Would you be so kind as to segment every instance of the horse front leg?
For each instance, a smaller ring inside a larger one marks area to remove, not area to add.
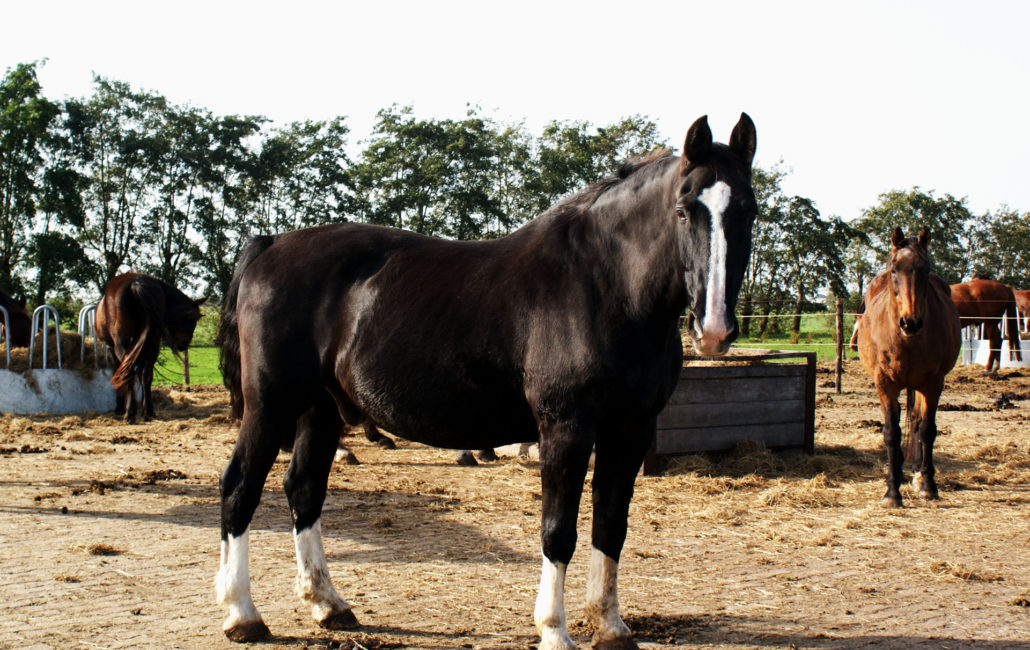
[[[327,481],[343,425],[332,400],[328,394],[299,419],[291,460],[284,481],[284,488],[288,498],[294,521],[294,536],[298,573],[296,584],[297,596],[312,607],[312,616],[321,627],[335,630],[355,628],[359,624],[349,605],[336,591],[331,582],[322,541],[320,517],[327,490]]]
[[[638,648],[632,637],[632,633],[620,617],[617,588],[619,560],[626,536],[630,503],[633,493],[633,487],[646,453],[654,438],[656,421],[652,420],[638,430],[628,431],[621,436],[599,436],[596,443],[593,482],[592,487],[593,497],[592,550],[587,583],[586,614],[595,631],[592,641],[593,647],[615,650]]]
[[[935,469],[933,461],[933,448],[937,434],[936,414],[943,385],[927,393],[918,393],[921,397],[922,415],[919,430],[919,441],[922,451],[922,459],[918,475],[913,477],[913,487],[923,499],[934,500],[939,499],[939,492],[935,480]]]
[[[278,453],[282,427],[296,425],[287,421],[277,422],[265,412],[251,408],[248,404],[243,417],[234,451],[221,477],[221,546],[220,565],[215,581],[217,601],[228,607],[228,615],[223,624],[223,631],[230,640],[236,642],[251,642],[263,640],[269,636],[269,631],[253,603],[250,590],[249,561],[249,525],[260,499],[264,483]]]
[[[904,458],[901,449],[900,409],[898,401],[899,388],[891,387],[879,387],[879,397],[884,421],[883,428],[883,436],[887,454],[887,490],[881,502],[882,507],[899,508],[903,506],[900,488],[903,476],[903,466]]]
[[[576,528],[579,504],[593,440],[585,434],[568,425],[541,425],[540,468],[542,487],[542,518],[541,533],[543,558],[540,584],[534,610],[534,621],[541,638],[539,650],[574,650],[576,646],[568,632],[564,602],[564,585],[567,567],[574,553],[577,536]]]

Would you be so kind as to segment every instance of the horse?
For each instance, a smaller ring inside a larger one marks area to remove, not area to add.
[[[913,446],[918,446],[919,473],[914,476],[912,484],[922,498],[933,500],[939,497],[931,451],[937,434],[936,413],[945,377],[956,363],[961,343],[958,311],[951,299],[949,285],[931,271],[928,256],[929,230],[924,227],[917,238],[906,238],[900,228],[895,228],[892,239],[892,249],[886,270],[871,281],[865,298],[866,308],[858,334],[860,360],[876,386],[884,421],[883,434],[888,459],[887,490],[881,503],[886,507],[903,507],[899,489],[903,479],[899,397],[901,389],[909,389],[908,407],[911,418],[910,439]]]
[[[1030,290],[1018,290],[1013,288],[1013,294],[1016,302],[1018,315],[1021,319],[1021,326],[1020,330],[1024,332],[1030,331]]]
[[[205,297],[193,300],[171,285],[161,280],[139,273],[130,272],[116,276],[107,285],[96,309],[95,328],[96,336],[112,350],[118,364],[111,381],[118,394],[118,411],[124,410],[125,421],[132,423],[136,421],[137,401],[141,402],[144,421],[154,417],[151,390],[154,369],[162,340],[177,354],[189,348]]]
[[[332,587],[322,545],[320,516],[341,424],[370,420],[409,440],[451,449],[482,449],[518,442],[540,442],[542,571],[533,617],[544,649],[575,648],[565,622],[564,591],[566,568],[575,550],[578,507],[590,456],[594,448],[592,548],[588,574],[587,613],[595,628],[594,643],[615,647],[637,647],[619,613],[616,581],[634,481],[655,436],[656,419],[677,383],[683,356],[679,319],[688,305],[694,348],[704,355],[724,355],[739,332],[734,309],[748,259],[757,207],[750,180],[757,135],[752,120],[743,113],[726,144],[714,142],[705,116],[690,125],[681,156],[663,151],[626,163],[618,173],[566,198],[506,237],[480,241],[441,240],[402,230],[357,223],[335,224],[252,238],[242,251],[224,301],[218,336],[231,413],[242,418],[235,447],[220,480],[222,517],[220,566],[215,578],[217,599],[229,609],[222,630],[232,641],[254,641],[270,634],[251,598],[248,565],[249,526],[278,449],[293,442],[284,488],[291,508],[298,570],[297,592],[321,627],[338,629],[358,626],[350,606]]]
[[[31,339],[31,317],[26,309],[27,302],[25,297],[13,298],[0,290],[0,304],[7,312],[10,325],[10,330],[6,333],[10,340],[10,347],[28,347]],[[0,330],[7,329],[1,312],[0,313]],[[0,338],[0,342],[8,343],[6,338]]]
[[[951,296],[958,310],[962,327],[983,325],[985,337],[989,342],[990,350],[986,366],[987,372],[1000,367],[1002,338],[1000,325],[1001,319],[1005,318],[1011,356],[1021,361],[1022,357],[1015,296],[1012,288],[1000,282],[984,278],[978,278],[970,281],[951,285]]]

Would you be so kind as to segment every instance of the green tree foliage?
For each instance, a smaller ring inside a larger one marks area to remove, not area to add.
[[[18,271],[25,263],[44,176],[44,153],[52,123],[60,114],[60,107],[42,96],[37,76],[38,63],[21,64],[7,70],[0,84],[0,289],[11,292],[24,290],[24,278],[19,276]]]
[[[968,226],[973,218],[963,199],[958,199],[947,193],[941,198],[935,197],[932,191],[925,192],[916,187],[906,192],[897,190],[888,191],[880,195],[878,204],[864,211],[862,217],[855,223],[856,228],[867,235],[869,244],[869,256],[873,261],[873,266],[877,271],[883,268],[891,248],[891,235],[895,227],[900,226],[907,235],[918,233],[924,226],[931,230],[930,256],[933,270],[950,284],[961,281],[969,269],[968,244]]]
[[[253,169],[251,197],[255,210],[254,233],[276,233],[338,221],[345,221],[352,204],[350,194],[349,159],[345,150],[349,130],[343,116],[331,120],[295,122],[275,130],[263,141]]]
[[[541,212],[568,193],[582,188],[602,178],[616,173],[623,161],[668,145],[659,137],[656,125],[644,116],[632,116],[610,126],[596,128],[586,121],[551,121],[544,129],[539,141],[539,192],[536,203],[537,211]]]
[[[1030,289],[1030,213],[1013,210],[1004,206],[974,221],[970,233],[970,257],[972,261],[971,271],[983,274],[1020,289]]]
[[[85,219],[79,240],[95,265],[93,279],[96,289],[102,290],[109,280],[133,264],[141,255],[144,216],[152,206],[150,201],[158,178],[154,163],[155,134],[159,132],[164,99],[152,94],[134,91],[125,83],[94,77],[94,95],[85,101],[73,100],[66,104],[66,129],[78,164],[88,181],[83,193]]]

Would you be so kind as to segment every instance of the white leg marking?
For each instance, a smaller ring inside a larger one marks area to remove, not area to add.
[[[294,530],[294,535],[298,572],[296,586],[298,597],[312,605],[312,615],[316,621],[322,622],[334,614],[350,609],[350,605],[338,595],[331,582],[322,543],[320,520],[317,520],[311,527],[299,533]]]
[[[710,246],[709,268],[704,321],[700,326],[702,332],[723,339],[729,333],[726,327],[726,305],[725,301],[726,283],[727,243],[723,226],[723,215],[730,202],[731,189],[724,181],[718,181],[703,191],[697,199],[707,207],[711,215]]]
[[[228,607],[229,613],[223,624],[223,630],[227,630],[238,625],[262,620],[253,603],[250,592],[250,582],[248,564],[249,530],[238,537],[229,536],[227,540],[221,541],[221,551],[220,568],[216,576],[216,594],[218,602]]]
[[[543,560],[540,585],[534,611],[534,621],[541,637],[540,650],[574,650],[576,646],[567,631],[566,618],[563,598],[564,594],[564,584],[567,566],[562,563],[552,563],[545,556]]]
[[[617,590],[618,563],[596,548],[592,548],[587,584],[586,609],[587,617],[596,627],[595,642],[631,637],[632,633],[619,616],[619,610]]]

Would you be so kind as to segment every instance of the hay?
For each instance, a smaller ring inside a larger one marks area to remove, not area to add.
[[[95,369],[94,360],[93,339],[87,338],[86,343],[85,360],[81,360],[82,337],[77,333],[62,330],[60,334],[60,345],[61,367],[65,369],[81,371],[89,377]],[[14,372],[22,373],[30,369],[29,358],[29,348],[15,347],[11,349],[11,363],[9,369],[6,365],[6,344],[0,341],[0,369],[8,369]],[[58,348],[53,326],[47,334],[47,368],[58,368]],[[42,368],[42,337],[37,337],[31,366],[34,370]],[[104,346],[98,343],[99,368],[113,366],[113,357],[109,357],[110,365],[105,361]]]

